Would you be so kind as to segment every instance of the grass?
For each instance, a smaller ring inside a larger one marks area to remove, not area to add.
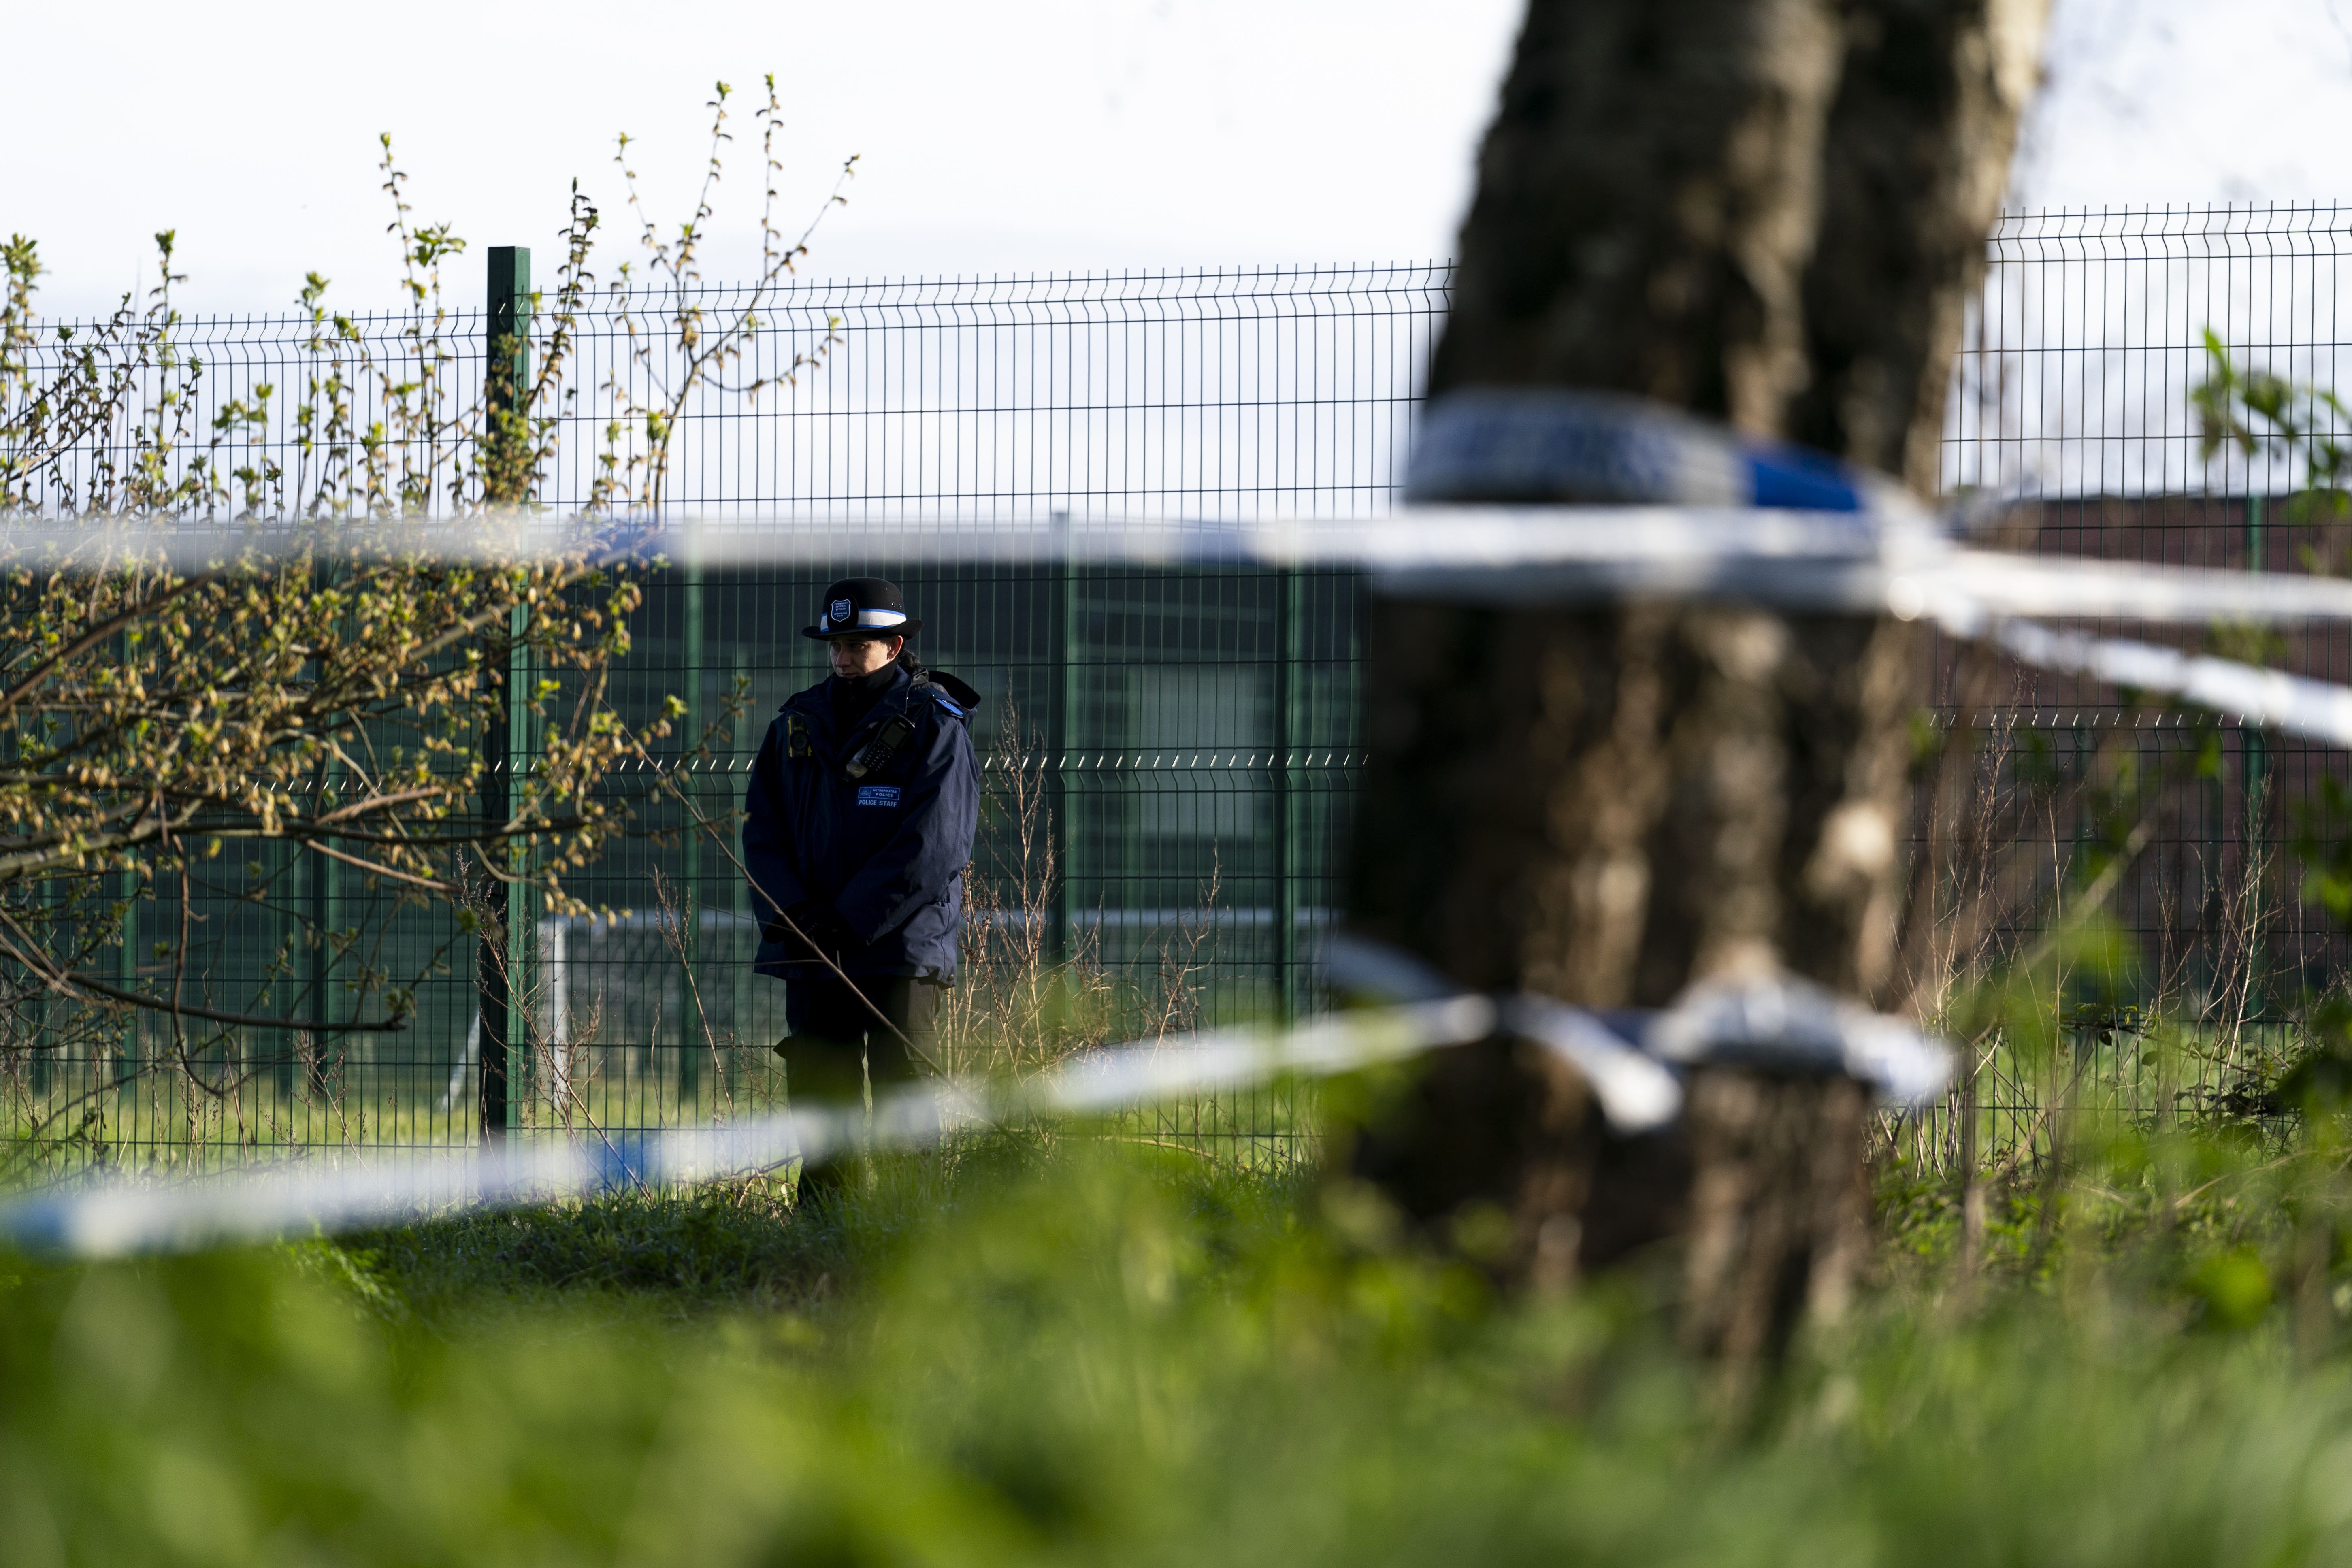
[[[1602,1282],[1560,1300],[1501,1302],[1467,1269],[1381,1245],[1361,1205],[1304,1177],[1248,1176],[1144,1144],[1012,1139],[878,1168],[871,1183],[796,1214],[768,1184],[488,1216],[246,1253],[90,1267],[0,1265],[0,1507],[13,1563],[2298,1563],[2352,1556],[2352,1364],[2338,1352],[2337,1152],[2219,1125],[2156,1136],[2125,1128],[2087,1136],[2063,1184],[2023,1173],[1994,1195],[1986,1269],[1965,1304],[1953,1290],[1950,1195],[1897,1166],[1883,1173],[1877,1284],[1851,1321],[1818,1333],[1765,1398],[1736,1410],[1670,1344],[1638,1278]],[[2325,1332],[2299,1312],[2315,1226]]]

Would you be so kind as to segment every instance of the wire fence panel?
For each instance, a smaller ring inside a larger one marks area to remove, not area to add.
[[[2225,451],[2209,464],[2188,394],[2206,375],[2206,333],[2282,377],[2330,388],[2344,384],[2340,313],[2352,210],[2331,204],[2042,211],[2005,215],[1990,237],[1987,285],[1964,330],[1941,470],[1947,491],[1979,486],[2074,498],[2167,497],[2193,501],[2283,492],[2291,480],[2273,453],[2248,459]]]
[[[815,565],[677,568],[651,574],[612,699],[636,723],[681,698],[679,790],[624,775],[638,830],[572,887],[599,916],[530,915],[509,978],[522,997],[516,1124],[607,1135],[740,1111],[776,1098],[782,986],[750,973],[761,919],[734,856],[731,821],[769,718],[786,696],[825,677],[820,647],[798,636],[833,577],[887,569],[927,624],[918,652],[975,686],[988,803],[971,878],[965,972],[949,1012],[961,1049],[1000,1056],[1287,1013],[1309,1001],[1312,948],[1336,904],[1336,845],[1352,778],[1360,584],[1353,573],[949,565],[885,555]],[[691,302],[711,322],[755,312],[761,323],[726,377],[681,399],[656,488],[646,434],[619,411],[663,405],[684,364],[658,327],[682,310],[677,297],[609,299],[578,313],[548,398],[558,437],[536,492],[552,509],[657,503],[718,531],[828,521],[1179,514],[1193,518],[1377,516],[1391,508],[1451,268],[1428,265],[808,284],[762,293],[712,288]],[[414,983],[417,1005],[405,1032],[331,1041],[230,1028],[200,1037],[156,1017],[68,1047],[36,1037],[11,1056],[20,1129],[46,1161],[213,1164],[285,1146],[341,1150],[470,1142],[482,1064],[476,943],[457,920],[311,859],[193,873],[134,912],[123,977],[289,1004],[365,971]],[[485,314],[435,302],[405,316],[174,323],[168,354],[48,497],[62,510],[107,494],[141,421],[176,420],[161,484],[226,512],[317,494],[302,477],[328,461],[376,463],[359,492],[441,512],[480,498],[470,455],[445,439],[482,397]],[[1307,1121],[1285,1090],[1267,1090],[1155,1111],[1132,1131],[1247,1161],[1296,1156]],[[547,363],[556,324],[541,313],[531,352]],[[403,439],[359,442],[373,425]]]
[[[151,314],[50,326],[24,349],[24,385],[49,395],[48,445],[56,449],[28,500],[56,512],[105,510],[227,516],[319,510],[444,512],[478,489],[469,429],[478,428],[484,395],[484,311],[432,306],[415,310],[182,319],[160,303]],[[110,367],[93,381],[76,382],[75,370],[89,355]],[[25,405],[2,411],[12,420],[27,420]]]
[[[713,289],[708,306],[721,320],[752,308],[765,323],[739,373],[693,393],[679,419],[667,503],[709,518],[1038,517],[1073,509],[1091,514],[1353,517],[1385,511],[1411,433],[1421,375],[1446,303],[1451,268],[1434,264],[939,280],[794,283],[771,302]],[[641,396],[677,374],[631,357],[646,340],[610,317],[583,328],[577,385],[635,376]],[[571,505],[589,495],[603,413],[593,405],[566,415],[562,456],[542,489],[552,505]],[[824,363],[746,405],[730,387],[779,376],[795,358],[823,352]]]
[[[1973,953],[1952,954],[1960,971],[2050,948],[2052,928],[2086,932],[2043,971],[2053,1039],[1985,1043],[1982,1143],[1994,1158],[2039,1158],[2079,1113],[2147,1124],[2221,1109],[2265,1110],[2281,1065],[2304,1047],[2300,1019],[2346,975],[2345,927],[2311,892],[2316,857],[2352,828],[2328,793],[2347,776],[2341,752],[2204,714],[2165,711],[2090,680],[1969,664],[1948,647],[1939,660],[1935,701],[1947,725],[1964,716],[1988,731],[1965,810],[2011,833],[2002,868],[1975,867],[1977,900],[2000,910]],[[1975,488],[2021,498],[1999,542],[2042,553],[2226,570],[2343,573],[2341,527],[2291,502],[2306,478],[2281,446],[2209,445],[2191,395],[2216,369],[2211,344],[2240,363],[2323,390],[2343,386],[2343,301],[2352,209],[2315,205],[2058,211],[2008,215],[1990,237],[1986,289],[1965,327],[1941,467],[1948,491]],[[2208,649],[2339,684],[2352,681],[2352,638],[2340,626],[2271,635],[2217,626],[2202,634],[2120,620],[2083,624],[2085,631]],[[1918,1130],[1927,1159],[1946,1164],[1958,1146],[1958,1100]]]
[[[738,808],[767,721],[786,696],[825,678],[822,647],[800,637],[833,578],[877,566],[891,573],[924,623],[923,657],[981,691],[973,733],[983,760],[983,827],[966,898],[971,929],[958,1005],[973,1049],[1016,1050],[1018,1035],[1041,1032],[1073,1045],[1286,1014],[1308,999],[1314,939],[1331,921],[1342,810],[1357,762],[1351,745],[1360,584],[1351,573],[921,564],[887,558],[788,570],[757,567],[665,574],[651,583],[635,633],[623,710],[648,711],[665,693],[687,698],[686,736],[726,724],[709,758],[686,769],[690,803],[647,804],[644,836],[605,857],[576,890],[617,912],[611,920],[542,921],[541,1035],[630,1045],[593,1055],[600,1121],[631,1127],[729,1110],[732,1094],[774,1090],[764,1052],[783,1032],[782,986],[750,973],[761,910],[728,847],[685,831],[688,810],[714,820]],[[1294,1114],[1187,1107],[1183,1138],[1217,1137],[1236,1150],[1296,1142]],[[1017,994],[1041,984],[1055,993],[1024,1009]]]
[[[726,834],[693,831],[736,810],[769,716],[824,672],[818,646],[796,635],[831,577],[886,569],[927,623],[918,651],[975,686],[988,798],[950,1037],[1025,1068],[1022,1053],[1307,1007],[1315,944],[1339,907],[1341,845],[1357,768],[1362,582],[1351,572],[948,563],[872,558],[784,566],[678,561],[650,577],[614,699],[638,721],[675,695],[688,710],[669,755],[710,737],[672,793],[635,777],[637,832],[574,885],[600,916],[531,915],[516,979],[526,998],[518,1124],[589,1136],[739,1113],[775,1099],[782,986],[749,973],[760,921]],[[614,411],[661,405],[683,366],[660,331],[677,299],[606,300],[581,311],[551,402],[558,439],[537,491],[554,509],[646,502],[716,530],[1056,515],[1371,518],[1391,508],[1451,272],[1429,265],[792,284],[761,295],[712,288],[693,302],[714,321],[758,316],[743,361],[681,401],[657,489],[644,484],[658,447]],[[1956,799],[2001,833],[1997,858],[1944,871],[1945,961],[1962,976],[2026,953],[2088,889],[2116,940],[2049,982],[2057,1049],[1997,1048],[1982,1077],[1983,1147],[2032,1158],[2065,1103],[2146,1118],[2257,1100],[2302,1004],[2344,973],[2341,927],[2306,896],[2295,840],[2342,833],[2326,793],[2341,757],[2213,720],[2160,714],[2093,684],[1980,664],[1941,648],[1927,722],[1984,734]],[[1967,321],[1943,449],[1946,487],[2015,491],[2009,542],[2044,552],[2273,571],[2343,569],[2333,532],[2283,508],[2297,479],[2273,454],[2205,460],[2188,395],[2205,373],[2204,332],[2279,374],[2335,385],[2343,213],[2330,206],[2011,215],[1992,236],[1985,293]],[[152,984],[184,928],[195,995],[329,995],[363,965],[415,979],[418,1005],[405,1033],[311,1040],[287,1030],[189,1031],[159,1016],[101,1037],[26,1020],[8,1045],[16,1126],[45,1161],[220,1164],[280,1145],[334,1150],[471,1142],[481,1047],[473,940],[448,913],[265,851],[258,868],[198,866],[185,894],[165,878],[126,934],[121,973]],[[240,478],[347,461],[320,433],[394,421],[372,486],[438,511],[465,500],[469,457],[447,437],[482,392],[481,312],[182,323],[179,368],[127,417],[180,420],[171,462],[236,508]],[[1246,1161],[1292,1159],[1305,1147],[1306,1107],[1273,1089],[1139,1116],[1132,1133]],[[118,428],[79,447],[49,504],[67,509],[104,492],[133,446]],[[2347,639],[2315,632],[2269,650],[2299,673],[2352,680]],[[1931,1164],[1957,1156],[1958,1103],[1896,1130]]]

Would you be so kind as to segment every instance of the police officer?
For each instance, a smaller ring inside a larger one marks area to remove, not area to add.
[[[924,670],[905,647],[923,624],[908,614],[897,584],[866,576],[832,584],[803,636],[825,643],[834,674],[783,703],[758,754],[747,793],[742,847],[762,929],[755,972],[785,980],[788,1036],[778,1047],[794,1101],[859,1099],[862,1064],[877,1089],[914,1076],[929,1051],[942,992],[954,977],[961,921],[961,874],[970,859],[978,817],[978,771],[968,726],[977,693],[952,676]]]

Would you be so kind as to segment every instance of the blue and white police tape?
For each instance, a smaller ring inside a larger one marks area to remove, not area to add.
[[[873,1116],[847,1109],[789,1110],[731,1125],[617,1132],[590,1127],[500,1149],[420,1151],[340,1163],[334,1154],[165,1184],[117,1176],[18,1198],[0,1205],[0,1237],[21,1247],[99,1258],[392,1225],[474,1205],[515,1206],[618,1188],[675,1186],[772,1171],[796,1160],[815,1163],[865,1149],[911,1149],[936,1143],[946,1129],[1044,1115],[1085,1115],[1265,1081],[1286,1074],[1346,1071],[1484,1037],[1495,1027],[1494,1005],[1473,995],[1320,1016],[1287,1031],[1223,1030],[1085,1053],[1025,1084],[1000,1085],[937,1080],[877,1095]]]
[[[463,521],[262,522],[238,527],[0,519],[0,563],[99,571],[141,561],[190,569],[247,560],[257,565],[316,547],[384,557],[502,562],[604,554],[711,568],[861,563],[902,571],[938,564],[1024,563],[1184,568],[1241,565],[1362,570],[1386,591],[1511,605],[1594,602],[1621,597],[1727,599],[1777,607],[1928,616],[1954,626],[1991,618],[2114,618],[2195,625],[2221,619],[2273,625],[2352,619],[2352,582],[2295,574],[2264,574],[2032,556],[1963,547],[1921,513],[1690,506],[1426,506],[1376,519],[1232,521],[1150,517],[919,519],[890,518],[668,520],[657,524],[582,523],[499,515]]]
[[[2187,624],[2227,620],[2272,625],[2352,620],[2352,582],[2297,574],[2267,574],[2032,556],[1963,547],[1919,516],[1687,506],[1478,506],[1424,507],[1378,519],[1214,521],[1158,518],[909,520],[887,519],[674,521],[625,530],[628,554],[708,568],[866,563],[878,569],[1001,563],[1192,567],[1243,565],[1362,570],[1387,591],[1512,605],[1593,602],[1620,597],[1727,599],[1783,608],[1884,612],[1964,626],[1990,618],[2089,618]],[[163,559],[183,568],[215,564],[245,549],[261,564],[303,547],[310,522],[207,529],[0,521],[0,563],[51,563],[89,570]],[[334,537],[357,552],[457,560],[526,561],[616,545],[593,526],[493,516],[467,522],[337,524]]]
[[[1543,997],[1455,994],[1426,968],[1361,943],[1341,947],[1331,976],[1339,989],[1407,995],[1382,1006],[1322,1015],[1289,1030],[1230,1029],[1087,1052],[1023,1085],[932,1082],[878,1096],[872,1118],[845,1110],[786,1111],[733,1125],[621,1133],[588,1129],[538,1143],[483,1151],[448,1149],[336,1163],[332,1156],[170,1184],[111,1177],[0,1204],[0,1238],[23,1248],[93,1258],[169,1251],[400,1224],[475,1205],[516,1206],[620,1188],[672,1186],[741,1176],[859,1150],[924,1148],[950,1129],[1036,1117],[1099,1114],[1293,1076],[1324,1076],[1362,1069],[1506,1030],[1553,1051],[1585,1076],[1611,1128],[1632,1137],[1669,1126],[1682,1108],[1679,1071],[1709,1060],[1856,1078],[1895,1104],[1918,1106],[1940,1092],[1950,1074],[1950,1051],[1921,1032],[1790,980],[1699,987],[1678,1007],[1653,1015],[1598,1015]]]
[[[1417,432],[1405,489],[1408,503],[1497,502],[1750,508],[1836,513],[1925,514],[1896,482],[1803,447],[1746,437],[1724,426],[1646,400],[1611,393],[1566,388],[1482,386],[1462,389],[1432,401]]]
[[[2190,655],[2173,648],[2130,640],[2101,639],[2024,623],[1998,623],[1986,631],[1986,639],[2022,662],[2060,672],[2084,675],[2110,686],[2159,694],[2229,717],[2340,747],[2352,748],[2352,689],[2229,660]]]
[[[1958,637],[1990,639],[2025,662],[2128,685],[2331,744],[2352,744],[2344,692],[2326,684],[2131,643],[2034,631],[2013,623],[2038,618],[2278,625],[2352,620],[2352,582],[2310,576],[2177,569],[1967,549],[1899,487],[1821,455],[1751,440],[1664,407],[1621,396],[1534,387],[1457,392],[1430,407],[1407,487],[1414,509],[1378,520],[1234,521],[1116,517],[610,521],[500,513],[454,520],[81,520],[21,517],[0,521],[0,563],[99,570],[133,561],[167,561],[183,569],[320,549],[370,555],[509,561],[566,556],[722,566],[861,561],[874,567],[997,562],[1353,568],[1368,572],[1383,592],[1507,607],[1663,598],[1928,619]]]
[[[1586,1077],[1612,1130],[1629,1135],[1655,1131],[1679,1115],[1682,1092],[1674,1070],[1706,1064],[1745,1065],[1805,1075],[1840,1074],[1871,1085],[1887,1103],[1915,1109],[1943,1092],[1952,1068],[1950,1049],[1902,1019],[1878,1014],[1794,975],[1703,980],[1666,1009],[1592,1011],[1523,993],[1496,999],[1500,1029],[1550,1048]],[[1451,983],[1431,964],[1392,947],[1340,932],[1328,939],[1321,960],[1325,983],[1339,994],[1424,1004],[1449,992]]]

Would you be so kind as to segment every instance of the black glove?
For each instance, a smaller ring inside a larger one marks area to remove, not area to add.
[[[790,961],[806,961],[840,956],[861,949],[867,944],[829,904],[817,899],[800,900],[769,921],[761,935],[765,940],[784,944]]]

